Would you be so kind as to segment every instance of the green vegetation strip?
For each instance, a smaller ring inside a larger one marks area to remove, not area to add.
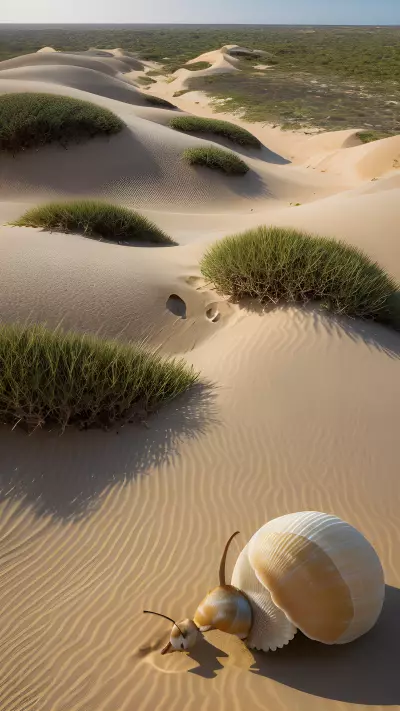
[[[173,240],[148,219],[140,214],[123,207],[98,201],[83,200],[70,202],[56,202],[45,204],[29,210],[11,225],[22,227],[39,227],[51,231],[79,233],[85,235],[120,242],[132,242],[139,241],[152,242],[173,245]]]
[[[0,96],[0,150],[16,153],[29,148],[35,148],[56,141],[64,145],[72,141],[77,141],[90,138],[98,135],[109,135],[117,133],[123,129],[125,125],[122,120],[110,111],[91,103],[69,97],[39,93],[15,93]]]
[[[176,116],[169,123],[170,127],[176,130],[187,133],[207,133],[221,136],[228,139],[233,142],[242,146],[249,147],[259,148],[263,145],[255,136],[245,129],[229,122],[216,119],[212,119],[193,116]]]
[[[212,64],[206,61],[201,61],[189,64],[185,64],[183,68],[184,68],[190,71],[198,71],[208,69],[213,66],[212,65]]]
[[[362,143],[368,143],[372,142],[386,138],[392,137],[394,134],[384,132],[380,132],[375,130],[369,131],[363,131],[356,134],[359,139],[360,139]]]
[[[232,175],[244,175],[250,170],[246,163],[233,153],[217,148],[203,146],[205,147],[192,148],[186,149],[183,154],[183,158],[188,161],[191,165],[201,165],[212,169],[219,170]]]
[[[197,381],[197,374],[181,361],[166,360],[140,346],[57,330],[52,331],[41,325],[24,326],[16,325],[1,325],[0,330],[0,421],[15,424],[22,423],[30,428],[56,422],[63,430],[68,425],[74,423],[80,426],[108,426],[119,420],[134,418],[136,408],[148,413],[185,391]]]
[[[261,227],[239,234],[225,238],[211,247],[202,260],[201,270],[206,279],[214,283],[218,290],[231,296],[236,300],[246,297],[254,298],[264,303],[319,301],[328,310],[337,314],[373,319],[393,324],[398,317],[393,311],[398,293],[398,285],[381,268],[358,249],[335,240],[308,235],[294,230],[274,227]]]

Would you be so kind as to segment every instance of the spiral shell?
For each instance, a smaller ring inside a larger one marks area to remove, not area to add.
[[[317,512],[302,512],[282,516],[262,526],[252,537],[237,559],[232,578],[232,584],[244,592],[251,602],[253,613],[253,624],[247,643],[249,647],[269,651],[287,645],[299,628],[309,638],[328,644],[341,644],[352,641],[371,629],[379,617],[383,604],[385,587],[382,568],[375,550],[360,532],[337,517]]]

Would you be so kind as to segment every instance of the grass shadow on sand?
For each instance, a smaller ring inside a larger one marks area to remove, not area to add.
[[[179,447],[184,441],[197,439],[217,422],[215,399],[216,394],[211,385],[199,384],[167,405],[159,412],[149,418],[147,428],[143,425],[129,425],[106,432],[98,430],[79,431],[71,427],[62,435],[55,431],[38,430],[29,436],[23,431],[4,426],[0,427],[0,501],[13,498],[25,500],[26,504],[32,506],[38,515],[50,514],[63,520],[80,518],[92,512],[101,501],[101,495],[111,486],[130,482],[140,476],[149,473],[150,469],[171,462],[179,456]]]
[[[394,359],[400,359],[400,333],[389,327],[371,320],[365,320],[357,318],[343,317],[332,314],[314,304],[299,305],[287,304],[274,306],[262,305],[257,301],[243,299],[239,304],[239,308],[252,313],[256,313],[261,317],[266,317],[274,311],[287,312],[288,316],[302,324],[306,317],[311,318],[315,332],[322,331],[340,338],[347,337],[356,343],[362,342],[369,347],[377,350]]]
[[[398,706],[400,702],[400,678],[398,670],[398,662],[400,655],[400,590],[386,585],[386,597],[382,615],[373,630],[354,642],[346,645],[324,645],[310,640],[299,632],[286,648],[269,654],[254,653],[255,663],[250,669],[251,673],[273,680],[311,695],[347,703],[382,706]]]

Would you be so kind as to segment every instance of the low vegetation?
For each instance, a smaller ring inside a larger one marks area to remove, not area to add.
[[[245,129],[229,122],[215,119],[192,116],[176,116],[169,123],[170,127],[176,130],[187,133],[205,133],[220,136],[228,139],[234,143],[247,147],[261,148],[262,144],[255,136]]]
[[[185,90],[181,90],[174,92],[173,97],[179,98],[178,97],[182,96],[190,91],[189,89],[183,89]]]
[[[223,239],[212,246],[205,255],[201,264],[201,270],[206,279],[214,283],[219,291],[237,300],[247,297],[258,300],[262,303],[295,302],[317,301],[328,310],[337,314],[373,319],[385,322],[394,322],[393,306],[397,298],[398,286],[378,265],[356,248],[334,240],[305,234],[295,230],[273,227],[261,227]]]
[[[176,109],[176,106],[168,101],[160,97],[148,94],[145,94],[144,97],[145,101],[149,104],[153,106],[156,106],[171,109]]]
[[[180,361],[166,360],[154,353],[147,351],[141,346],[56,330],[52,331],[41,325],[0,325],[0,421],[15,425],[20,423],[31,429],[36,427],[54,423],[64,430],[67,425],[75,424],[81,427],[98,426],[107,427],[115,422],[134,419],[138,414],[142,417],[183,392],[196,382],[197,374]]]
[[[212,64],[206,61],[201,61],[197,62],[194,62],[189,64],[185,64],[183,68],[184,68],[190,71],[198,71],[208,69],[212,66]]]
[[[136,79],[137,82],[142,85],[149,85],[157,82],[152,77],[147,74],[146,74],[142,76],[138,76]]]
[[[124,207],[103,202],[87,200],[66,202],[54,202],[42,205],[27,211],[19,219],[12,223],[14,226],[43,228],[50,231],[71,232],[108,240],[127,243],[139,241],[152,242],[164,244],[174,244],[173,240],[148,219],[140,214]]]
[[[45,46],[53,46],[60,51],[84,51],[89,46],[119,46],[146,60],[154,60],[163,65],[161,71],[167,74],[175,71],[197,56],[228,44],[235,44],[262,52],[260,57],[239,55],[240,72],[209,76],[210,84],[199,84],[202,79],[192,76],[193,88],[205,89],[211,96],[227,100],[225,107],[219,103],[218,110],[241,111],[247,119],[282,124],[290,128],[320,127],[329,130],[357,127],[400,134],[400,85],[397,79],[400,71],[400,31],[398,27],[244,26],[171,26],[166,33],[164,27],[127,26],[111,27],[68,26],[36,28],[3,24],[0,28],[0,60],[36,51]],[[273,68],[266,71],[255,70],[253,65],[260,62]]]
[[[0,150],[16,153],[31,148],[36,148],[52,142],[58,142],[64,146],[73,141],[79,141],[101,135],[111,135],[119,132],[126,126],[121,119],[110,111],[95,104],[70,97],[39,93],[16,93],[0,95]]]
[[[368,131],[359,132],[356,134],[362,143],[368,143],[372,142],[386,138],[390,137],[394,134],[386,133],[372,130]]]
[[[198,165],[205,166],[209,168],[222,171],[227,174],[234,175],[241,175],[246,174],[249,170],[248,165],[234,153],[219,148],[202,146],[197,148],[189,148],[184,151],[183,158],[188,161],[191,165]]]

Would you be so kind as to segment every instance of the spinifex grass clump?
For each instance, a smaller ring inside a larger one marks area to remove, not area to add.
[[[293,230],[275,227],[259,227],[237,235],[227,237],[213,245],[204,256],[201,265],[202,274],[215,285],[219,291],[232,296],[236,300],[245,297],[253,298],[265,303],[317,301],[334,313],[367,318],[394,323],[396,317],[393,310],[399,286],[386,274],[384,270],[356,248],[331,239],[316,237]]]
[[[108,426],[116,421],[133,418],[137,409],[148,413],[185,391],[197,381],[197,374],[181,361],[167,360],[152,352],[147,351],[141,346],[56,330],[52,331],[41,325],[1,325],[0,330],[0,421],[13,424],[22,423],[30,428],[55,423],[62,429],[73,423],[79,426]]]
[[[92,103],[65,96],[39,93],[16,93],[0,95],[0,150],[16,153],[29,148],[36,148],[55,141],[65,145],[73,141],[78,141],[101,135],[109,135],[117,133],[123,129],[125,125],[123,121],[109,110]]]
[[[110,240],[129,242],[142,241],[153,242],[165,244],[175,244],[173,240],[148,219],[140,214],[121,206],[105,203],[98,201],[82,200],[84,201],[60,202],[49,203],[29,210],[16,221],[11,224],[15,226],[30,227],[40,227],[50,231],[81,233],[88,236],[98,237]]]
[[[250,170],[246,163],[233,153],[219,148],[213,147],[202,146],[197,148],[190,148],[185,150],[182,157],[192,165],[201,165],[215,170],[219,170],[232,175],[241,175],[245,174]]]
[[[255,136],[245,129],[229,122],[220,120],[193,116],[176,116],[169,123],[170,127],[181,132],[194,133],[205,133],[217,135],[226,138],[235,143],[245,147],[261,148],[262,144]]]

